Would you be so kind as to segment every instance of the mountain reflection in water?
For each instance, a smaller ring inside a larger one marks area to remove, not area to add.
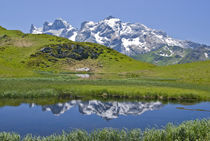
[[[51,111],[54,115],[59,116],[63,114],[67,111],[76,106],[78,106],[79,112],[85,115],[90,115],[94,114],[99,116],[103,118],[104,119],[109,120],[118,118],[121,115],[127,116],[128,115],[140,115],[147,111],[157,110],[164,106],[163,105],[161,102],[103,102],[95,100],[87,101],[76,100],[72,100],[72,101],[64,103],[58,103],[58,104],[42,106],[42,111]]]
[[[139,129],[144,130],[148,128],[161,128],[170,122],[170,123],[179,124],[184,121],[190,120],[201,119],[205,118],[206,119],[210,118],[209,110],[210,104],[209,102],[204,102],[193,104],[183,103],[185,104],[171,103],[152,102],[138,101],[105,101],[92,100],[88,101],[76,100],[70,100],[50,99],[44,100],[31,101],[27,102],[22,102],[22,104],[15,104],[11,102],[6,103],[5,101],[1,101],[4,105],[0,108],[0,132],[14,132],[19,133],[24,136],[29,133],[34,135],[47,136],[54,134],[62,134],[62,131],[69,132],[78,129],[85,130],[89,132],[96,130],[105,128],[122,129]]]

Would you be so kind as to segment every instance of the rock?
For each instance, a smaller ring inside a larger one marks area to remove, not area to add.
[[[87,46],[76,45],[68,44],[64,44],[60,45],[55,45],[47,46],[41,49],[40,52],[40,53],[44,53],[54,57],[57,58],[69,58],[73,59],[78,60],[88,59],[90,57],[92,59],[97,59],[99,55],[103,53],[102,51],[98,52],[95,48]]]
[[[91,76],[88,74],[77,74],[75,75],[81,78],[89,78]]]

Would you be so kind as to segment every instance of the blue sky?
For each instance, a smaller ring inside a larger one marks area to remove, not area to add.
[[[9,29],[18,29],[24,32],[29,32],[30,25],[33,23],[37,26],[41,26],[46,21],[52,21],[56,18],[60,17],[66,20],[74,26],[78,28],[80,27],[81,22],[90,20],[95,21],[101,20],[111,15],[119,18],[126,22],[138,22],[144,24],[149,27],[165,31],[171,36],[175,38],[186,40],[190,40],[210,45],[210,0],[1,0],[0,9],[0,25]]]

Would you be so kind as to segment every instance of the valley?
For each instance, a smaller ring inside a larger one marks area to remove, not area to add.
[[[83,138],[91,140],[94,134],[100,135],[93,137],[99,140],[108,138],[109,137],[118,140],[117,136],[122,134],[129,140],[131,135],[142,140],[153,139],[152,133],[158,136],[163,132],[172,133],[169,129],[178,132],[174,138],[179,138],[183,136],[182,130],[189,129],[199,126],[204,127],[197,130],[190,130],[190,131],[203,133],[198,138],[208,138],[207,131],[209,127],[209,109],[208,109],[210,97],[210,60],[187,62],[180,63],[184,60],[172,55],[172,60],[181,61],[177,64],[169,65],[171,60],[166,60],[170,62],[157,62],[158,65],[141,61],[138,58],[134,59],[111,48],[96,43],[72,41],[66,38],[43,34],[26,34],[17,30],[10,30],[0,27],[0,107],[1,119],[0,138],[8,140],[12,139],[17,140],[38,140],[54,140],[66,138]],[[170,55],[170,51],[166,50],[174,47],[165,47],[165,52],[161,49],[156,51]],[[156,130],[150,128],[154,124],[159,125]],[[182,49],[177,47],[177,52],[186,52]],[[156,60],[154,53],[150,52],[152,59]],[[197,137],[186,134],[186,138]],[[107,138],[100,137],[106,133]],[[174,115],[183,115],[178,118]],[[25,122],[29,119],[34,122]],[[77,126],[81,123],[85,126]],[[17,133],[5,133],[13,131]],[[172,137],[163,136],[168,139]],[[13,120],[14,116],[18,120]],[[7,124],[12,122],[12,126]],[[61,134],[61,130],[66,131]],[[168,124],[172,122],[176,124]],[[45,124],[45,128],[41,127]],[[18,116],[13,115],[18,113]],[[161,128],[165,126],[166,129]]]

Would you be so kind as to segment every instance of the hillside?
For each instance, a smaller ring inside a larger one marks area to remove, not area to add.
[[[153,76],[153,77],[170,78],[177,79],[177,81],[187,82],[199,84],[210,84],[210,60],[206,61],[204,61],[189,63],[182,64],[178,64],[166,66],[160,66],[153,69],[153,73],[149,73],[154,75]]]
[[[69,40],[65,38],[42,34],[42,35],[25,34],[20,31],[12,30],[7,30],[0,26],[0,77],[15,76],[33,76],[37,74],[35,72],[43,71],[64,72],[74,72],[82,70],[85,68],[90,72],[101,72],[105,73],[124,72],[130,72],[155,67],[150,64],[137,61],[112,49],[106,47],[95,43],[81,42],[74,42]]]

